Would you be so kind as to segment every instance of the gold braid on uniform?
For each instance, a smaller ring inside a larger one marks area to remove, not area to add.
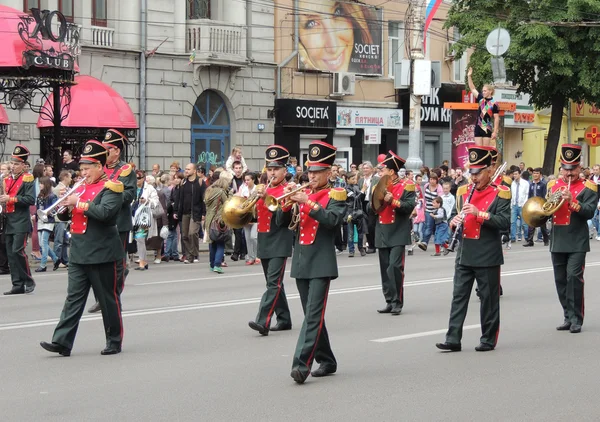
[[[125,164],[122,168],[121,166],[121,171],[119,175],[123,177],[128,177],[131,172],[133,168],[130,164]]]
[[[347,199],[347,193],[346,189],[337,187],[339,188],[332,188],[329,193],[329,198],[330,198],[337,201],[346,201]]]
[[[585,183],[585,187],[595,192],[597,192],[598,188],[597,189],[597,184],[589,180],[588,179]]]
[[[288,227],[289,230],[294,231],[297,229],[300,221],[300,211],[298,203],[293,203],[292,208],[292,214],[290,223]]]
[[[112,181],[110,180],[105,182],[104,187],[116,193],[122,193],[124,190],[124,186],[122,182],[118,181]]]
[[[511,189],[506,186],[501,185],[497,187],[498,191],[498,197],[503,199],[510,200],[511,200]]]
[[[404,190],[410,192],[415,192],[416,188],[415,183],[411,182],[410,182],[406,184]]]
[[[29,183],[34,181],[34,178],[32,174],[28,173],[27,173],[23,175],[23,182],[27,182]]]

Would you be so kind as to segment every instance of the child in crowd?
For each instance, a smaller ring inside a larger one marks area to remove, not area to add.
[[[225,166],[226,170],[233,174],[233,163],[236,161],[240,161],[242,165],[242,170],[244,173],[248,171],[247,165],[242,155],[242,148],[239,146],[235,146],[232,150],[231,154],[228,158]]]
[[[434,242],[435,244],[435,253],[431,256],[440,256],[442,249],[444,255],[448,255],[447,244],[449,231],[447,222],[448,217],[444,208],[444,200],[438,196],[433,201],[434,212],[430,214],[434,221],[436,226]]]
[[[445,182],[442,187],[443,187],[443,194],[441,197],[443,200],[443,207],[446,212],[446,217],[449,222],[456,213],[457,213],[455,208],[456,204],[456,199],[451,193],[451,182]],[[449,237],[450,235],[450,228],[449,230]]]

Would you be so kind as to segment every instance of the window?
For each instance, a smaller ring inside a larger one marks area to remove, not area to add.
[[[464,83],[466,78],[467,56],[467,52],[465,51],[460,59],[455,58],[453,62],[453,80],[456,82]],[[458,29],[454,28],[453,33],[453,42],[460,40],[461,36],[458,31]]]
[[[393,75],[394,63],[401,61],[404,57],[405,44],[404,43],[404,23],[400,21],[390,21],[388,24],[388,65],[388,74],[391,78]]]
[[[73,22],[74,0],[59,0],[59,10],[65,17],[68,22]]]
[[[107,25],[107,0],[92,0],[92,25],[106,27]]]
[[[40,0],[24,0],[24,12],[28,12],[29,13],[31,8],[36,8],[41,9]]]
[[[210,19],[210,0],[187,0],[187,15],[188,19]]]

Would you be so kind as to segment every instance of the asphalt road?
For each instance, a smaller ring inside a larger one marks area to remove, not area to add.
[[[247,322],[255,317],[265,283],[259,266],[245,267],[243,262],[231,263],[223,276],[208,272],[207,256],[202,256],[200,264],[162,263],[145,272],[131,271],[123,296],[125,339],[121,355],[100,356],[105,341],[100,316],[85,314],[70,358],[49,354],[38,346],[41,340],[50,341],[66,295],[66,269],[36,276],[37,287],[33,295],[0,297],[0,421],[307,421],[374,421],[378,420],[441,421],[451,420],[528,421],[599,420],[600,404],[596,396],[600,377],[600,288],[596,282],[600,276],[600,242],[593,241],[586,268],[586,318],[581,335],[554,330],[562,321],[562,312],[556,296],[549,252],[537,242],[534,248],[522,248],[519,243],[506,253],[502,281],[505,293],[501,300],[501,330],[497,350],[485,354],[473,351],[479,340],[479,302],[473,293],[461,353],[442,353],[435,348],[435,342],[444,341],[452,293],[453,257],[434,257],[420,251],[407,258],[405,306],[401,316],[381,315],[375,313],[383,304],[376,256],[348,258],[346,254],[339,256],[340,278],[332,282],[326,317],[332,347],[338,361],[338,372],[333,376],[318,379],[310,377],[304,385],[296,385],[288,374],[303,314],[294,284],[288,277],[286,285],[294,325],[293,330],[262,337],[248,328]],[[9,276],[1,276],[2,290],[10,289]]]

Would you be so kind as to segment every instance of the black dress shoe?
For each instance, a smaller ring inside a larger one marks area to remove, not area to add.
[[[373,248],[369,248],[366,250],[366,254],[374,254],[376,251],[377,250]]]
[[[4,295],[10,295],[23,294],[25,293],[25,289],[23,287],[17,288],[13,287],[10,291],[4,292]]]
[[[35,290],[36,284],[34,283],[28,286],[25,286],[24,291],[25,294],[29,294],[33,292]]]
[[[391,313],[394,316],[400,315],[402,311],[402,308],[398,306],[396,306],[392,308]]]
[[[533,242],[529,242],[524,244],[523,243],[523,247],[533,247],[534,245],[534,243]]]
[[[323,377],[332,374],[336,372],[337,368],[326,365],[320,365],[319,368],[311,372],[312,377]]]
[[[579,324],[572,324],[569,331],[572,333],[580,333],[582,328],[583,327]]]
[[[451,343],[445,342],[443,343],[436,343],[436,347],[441,350],[455,352],[461,351],[462,348],[460,343],[456,344],[457,343]]]
[[[96,302],[95,304],[91,306],[88,310],[88,313],[95,313],[101,310],[101,308],[99,302]]]
[[[112,355],[117,354],[121,352],[121,346],[119,345],[112,345],[107,347],[101,351],[101,355]]]
[[[303,384],[305,381],[307,377],[302,374],[298,369],[293,369],[291,372],[290,376],[294,379],[295,382],[299,384]]]
[[[253,321],[250,321],[248,324],[250,328],[254,330],[259,332],[261,335],[266,336],[268,335],[269,331],[267,328]]]
[[[53,267],[53,271],[59,270],[58,269],[59,267],[61,262],[60,260],[56,260],[58,261],[54,262]]]
[[[556,327],[556,330],[561,331],[565,331],[570,330],[571,326],[571,322],[569,321],[565,321],[564,323],[559,326]]]
[[[392,311],[392,306],[391,304],[387,304],[384,308],[377,310],[378,313],[383,314],[391,313]]]
[[[61,345],[55,343],[41,342],[40,341],[40,346],[44,349],[50,352],[59,354],[66,357],[70,356],[71,352],[71,350]]]
[[[292,325],[291,324],[277,323],[275,326],[270,329],[270,331],[281,331],[290,330],[292,329]]]
[[[360,249],[360,253],[361,257],[365,256],[366,255],[366,251],[364,249]]]
[[[237,261],[239,260],[239,256],[236,254],[232,254],[231,256],[231,260],[233,261]]]
[[[10,274],[10,273],[9,269],[2,269],[4,270],[0,270],[0,275],[6,275]]]
[[[475,350],[479,352],[483,352],[490,351],[494,350],[495,346],[485,343],[480,343],[479,345],[475,347]]]

